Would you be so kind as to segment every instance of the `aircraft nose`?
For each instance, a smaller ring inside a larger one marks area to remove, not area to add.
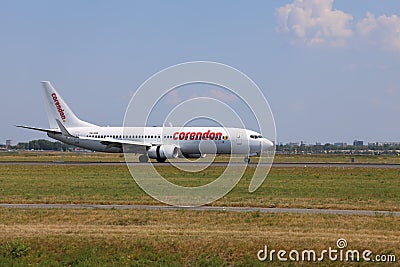
[[[273,142],[272,142],[269,140],[264,138],[262,146],[264,151],[269,149],[274,146]]]

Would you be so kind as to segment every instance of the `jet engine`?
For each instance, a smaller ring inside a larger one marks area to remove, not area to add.
[[[158,146],[153,146],[148,149],[147,153],[149,157],[150,158],[155,159],[159,162],[165,162],[166,159],[170,159],[177,158],[179,154],[179,149],[177,146],[171,145],[162,145]]]

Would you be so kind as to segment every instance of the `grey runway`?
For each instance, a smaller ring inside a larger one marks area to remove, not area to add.
[[[306,168],[400,168],[400,164],[385,164],[363,163],[311,163],[305,162],[303,163],[273,163],[272,167],[287,168],[303,167]],[[0,162],[0,165],[60,165],[83,166],[123,166],[127,164],[124,162],[81,162],[47,161],[40,162],[36,161],[12,161],[8,162],[4,161],[5,162]],[[198,162],[175,162],[174,165],[177,166],[202,166],[207,165],[206,163]],[[224,167],[229,164],[225,162],[214,162],[210,166]],[[145,166],[151,163],[130,162],[129,165],[140,166]],[[154,163],[155,166],[174,166],[170,163],[166,162],[167,163]],[[233,162],[230,166],[243,166],[244,163]],[[258,165],[255,163],[251,163],[247,165],[250,167],[255,167]]]
[[[208,211],[233,212],[251,212],[274,213],[308,214],[321,214],[344,215],[375,216],[400,216],[400,212],[396,211],[384,211],[362,210],[313,209],[297,208],[273,208],[251,207],[234,207],[212,206],[186,207],[165,206],[159,205],[120,205],[88,204],[0,204],[0,208],[37,209],[111,209],[116,209],[121,210],[125,209],[136,210],[155,210],[166,211],[171,210]]]

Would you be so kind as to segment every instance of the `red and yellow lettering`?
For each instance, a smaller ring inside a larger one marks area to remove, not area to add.
[[[211,130],[208,130],[204,132],[174,132],[173,135],[173,140],[221,140],[223,137],[226,141],[225,136],[222,136],[222,133],[220,132],[211,132]]]
[[[202,132],[197,132],[196,136],[196,140],[201,140],[202,138]]]
[[[52,93],[53,102],[54,102],[58,112],[59,112],[60,116],[63,121],[64,123],[66,119],[66,117],[64,111],[61,106],[61,105],[58,100],[57,95],[54,93]]]
[[[186,132],[185,136],[185,140],[187,140],[189,138],[190,132]]]
[[[207,140],[209,137],[210,130],[208,130],[208,131],[203,133],[202,138],[203,140]]]
[[[213,132],[212,131],[209,135],[209,139],[212,140],[214,140],[215,136],[215,133]]]

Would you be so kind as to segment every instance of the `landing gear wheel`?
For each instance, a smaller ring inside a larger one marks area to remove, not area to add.
[[[166,160],[166,158],[157,158],[157,162],[160,163],[164,163]]]
[[[249,164],[250,162],[250,157],[245,157],[244,160],[245,163]]]
[[[139,160],[141,163],[145,163],[148,162],[149,159],[147,155],[141,155],[140,157],[139,155]]]

